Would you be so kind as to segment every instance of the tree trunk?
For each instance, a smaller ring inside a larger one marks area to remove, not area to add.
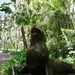
[[[21,30],[23,39],[24,49],[27,48],[26,37],[25,36],[25,32],[23,27],[22,25]]]

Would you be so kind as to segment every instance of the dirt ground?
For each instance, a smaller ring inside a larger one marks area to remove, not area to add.
[[[0,56],[0,70],[2,65],[6,60],[10,59],[11,55],[7,53],[2,53],[1,51]],[[0,75],[2,75],[1,73]]]

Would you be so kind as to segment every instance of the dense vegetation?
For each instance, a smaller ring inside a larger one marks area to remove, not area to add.
[[[2,72],[4,73],[10,73],[12,72],[8,72],[10,67],[12,67],[9,65],[15,66],[13,65],[17,66],[18,64],[18,70],[22,67],[21,63],[25,62],[25,52],[23,43],[22,39],[21,28],[23,25],[25,32],[26,39],[27,41],[27,45],[29,45],[30,37],[30,30],[33,25],[37,25],[38,27],[44,31],[47,40],[46,41],[46,42],[49,52],[50,55],[49,56],[54,59],[58,59],[62,61],[68,62],[75,65],[75,33],[75,14],[74,16],[75,11],[74,7],[75,5],[75,1],[73,0],[12,0],[8,3],[3,3],[0,7],[0,39],[0,50],[7,52],[14,51],[15,51],[18,53],[13,55],[15,56],[11,58],[12,59],[3,64]],[[12,74],[8,74],[6,75],[11,75]],[[5,75],[7,74],[3,74]],[[21,51],[18,51],[19,50]]]

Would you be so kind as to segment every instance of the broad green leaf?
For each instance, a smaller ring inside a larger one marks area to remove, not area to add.
[[[62,6],[62,0],[52,0],[53,5],[57,8]]]

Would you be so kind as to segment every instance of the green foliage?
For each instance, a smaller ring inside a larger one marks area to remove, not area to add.
[[[12,66],[15,70],[15,73],[18,73],[18,72],[22,67],[25,63],[26,59],[25,58],[26,54],[25,49],[24,51],[16,52],[15,52],[14,56],[12,56],[10,60],[6,61],[2,66],[2,67],[1,71],[3,75],[12,75]],[[17,75],[18,74],[16,74],[16,75]]]
[[[10,0],[15,3],[17,1],[15,0]]]
[[[65,29],[61,31],[63,32],[62,35],[59,40],[55,40],[57,39],[52,37],[52,39],[50,39],[47,43],[50,54],[50,57],[53,58],[57,58],[62,57],[63,58],[67,58],[67,56],[71,57],[74,56],[75,48],[75,39],[74,41],[75,37],[74,34],[75,36],[75,31],[70,29]]]
[[[68,48],[66,44],[66,41],[62,40],[64,41],[60,41],[57,43],[50,43],[48,48],[50,53],[50,58],[57,58],[61,57],[66,58],[66,57],[69,53]]]
[[[3,2],[5,3],[1,4],[1,7],[7,6],[11,4],[12,3],[7,3]]]
[[[60,7],[62,7],[63,0],[52,0],[53,5],[57,8]]]
[[[3,3],[0,8],[1,8],[0,11],[4,11],[6,13],[12,13],[12,11],[8,5],[12,4],[10,3]]]

